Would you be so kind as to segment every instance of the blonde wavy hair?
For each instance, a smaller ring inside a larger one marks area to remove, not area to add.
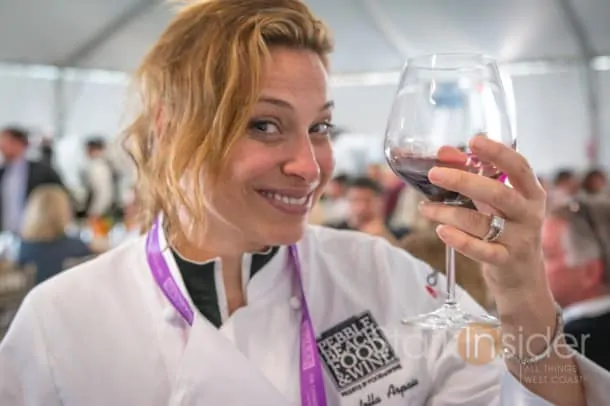
[[[35,242],[52,241],[64,235],[66,228],[72,220],[72,209],[70,200],[68,194],[62,187],[55,185],[42,185],[33,190],[28,199],[24,213],[21,230],[21,238],[25,241]]]
[[[200,0],[186,2],[145,57],[135,76],[139,99],[140,112],[125,130],[124,143],[137,168],[140,219],[143,229],[148,229],[158,214],[162,211],[174,237],[183,232],[171,226],[179,223],[179,210],[185,210],[191,222],[199,224],[204,221],[205,213],[204,207],[205,195],[199,177],[203,172],[212,185],[216,184],[236,141],[246,133],[248,121],[261,90],[261,77],[273,46],[311,50],[319,55],[324,64],[328,66],[327,56],[332,50],[331,39],[324,24],[315,18],[306,5],[297,0]]]

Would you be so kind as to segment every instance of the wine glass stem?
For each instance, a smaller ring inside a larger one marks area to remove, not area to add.
[[[446,279],[447,277],[446,285],[447,293],[445,303],[445,305],[450,306],[456,305],[456,295],[455,288],[456,290],[455,267],[455,251],[451,246],[446,245]]]

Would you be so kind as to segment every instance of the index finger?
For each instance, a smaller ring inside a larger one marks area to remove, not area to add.
[[[467,163],[468,159],[468,154],[459,149],[455,147],[447,146],[443,146],[437,150],[437,159],[442,162],[444,166],[451,167],[462,168]]]
[[[508,178],[514,189],[521,193],[524,197],[536,199],[543,197],[543,191],[531,167],[526,159],[520,154],[511,148],[492,140],[482,136],[475,136],[470,143],[471,150],[482,160],[489,161],[493,163],[499,171],[503,172]]]

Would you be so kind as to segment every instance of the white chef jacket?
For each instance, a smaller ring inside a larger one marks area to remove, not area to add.
[[[228,316],[219,262],[214,269],[223,324],[217,329],[198,312],[190,328],[157,287],[146,260],[145,237],[141,237],[41,284],[27,296],[0,348],[0,404],[16,406],[110,406],[224,405],[299,406],[299,330],[302,308],[295,289],[294,274],[288,264],[288,248],[283,248],[249,280],[250,254],[243,257],[245,293],[248,305]],[[459,357],[455,347],[436,337],[426,337],[420,332],[410,332],[399,322],[402,318],[433,310],[441,304],[424,289],[429,267],[379,238],[355,232],[310,226],[298,245],[303,273],[303,284],[321,356],[328,406],[415,405],[444,406],[549,405],[522,387],[499,361],[482,366],[469,365]],[[586,381],[589,405],[600,405],[610,382],[610,374],[578,355],[578,362]],[[170,249],[163,254],[183,294],[190,300]],[[481,310],[462,291],[458,299],[471,311]],[[161,247],[167,244],[160,228]]]

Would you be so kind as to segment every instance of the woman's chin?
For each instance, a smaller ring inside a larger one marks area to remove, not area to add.
[[[279,227],[276,225],[265,230],[264,240],[268,243],[265,245],[272,246],[289,245],[294,244],[301,240],[304,234],[306,229],[306,225],[304,224],[299,226],[285,226]]]

